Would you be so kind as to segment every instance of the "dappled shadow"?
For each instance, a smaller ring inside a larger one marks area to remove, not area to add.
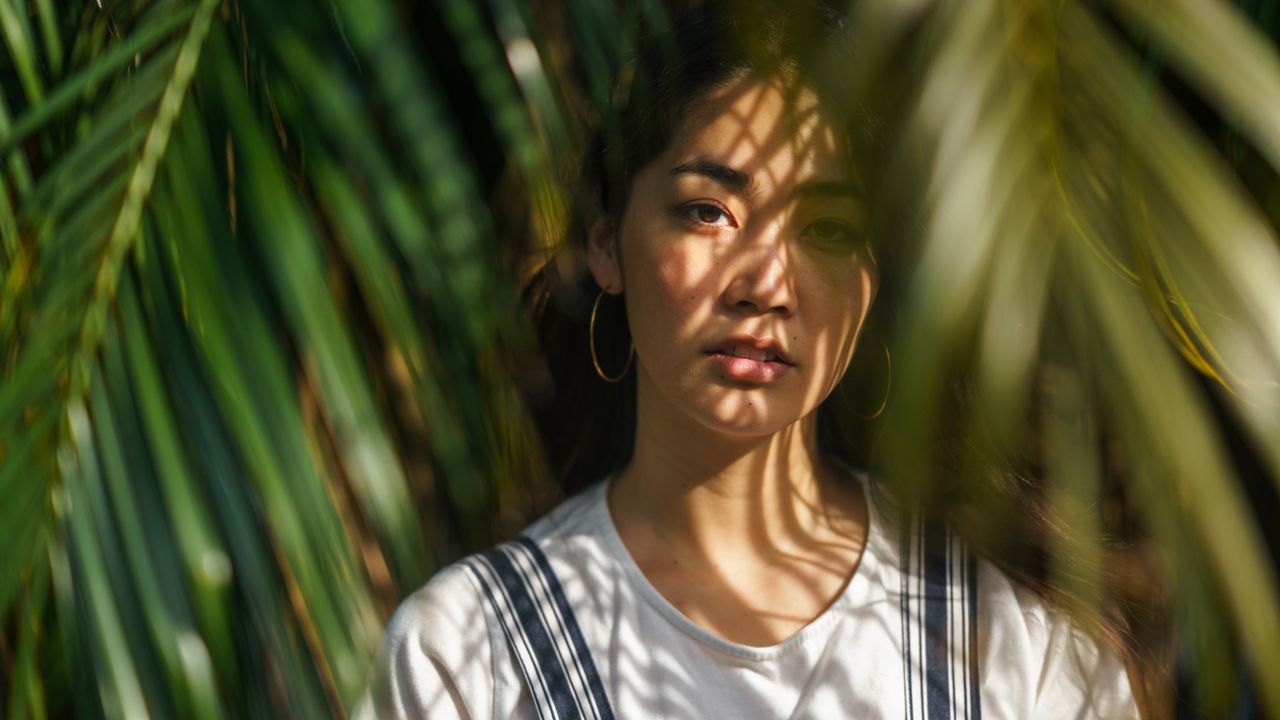
[[[879,280],[868,240],[867,200],[845,131],[791,73],[739,77],[699,98],[667,148],[634,175],[625,210],[608,233],[591,231],[587,262],[600,288],[625,298],[627,324],[635,353],[636,422],[633,455],[610,482],[607,515],[617,546],[612,553],[578,553],[564,582],[615,704],[647,708],[664,717],[712,717],[722,712],[726,687],[762,717],[801,717],[837,706],[845,716],[872,717],[903,695],[902,639],[896,596],[867,549],[871,513],[858,481],[818,449],[816,410],[843,379]],[[650,603],[658,614],[636,612],[635,603]]]
[[[615,493],[622,536],[648,578],[681,609],[729,637],[763,645],[779,641],[820,613],[836,597],[857,564],[865,523],[863,502],[817,449],[815,410],[844,376],[874,292],[875,270],[863,236],[866,215],[848,145],[811,92],[780,75],[762,80],[748,76],[729,84],[693,110],[667,150],[638,174],[619,230],[618,249],[637,371],[637,423],[633,461],[621,472]],[[763,378],[739,374],[715,355],[728,344],[753,345],[786,358],[781,374]]]
[[[564,574],[565,590],[578,616],[615,709],[645,709],[646,716],[676,718],[715,718],[731,706],[735,717],[784,718],[831,717],[832,708],[839,708],[840,716],[866,718],[900,716],[904,685],[898,588],[900,584],[896,524],[877,511],[871,512],[872,535],[856,569],[830,607],[795,633],[777,643],[761,647],[730,641],[686,616],[653,587],[623,547],[604,505],[596,517],[549,541],[549,553],[574,571]],[[706,583],[722,582],[720,578],[708,577]],[[737,600],[750,606],[749,597]]]

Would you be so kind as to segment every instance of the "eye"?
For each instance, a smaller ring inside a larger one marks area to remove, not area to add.
[[[860,234],[848,222],[832,219],[821,219],[810,224],[802,231],[802,236],[833,244],[851,244],[857,242],[860,238]]]
[[[696,225],[720,227],[736,227],[735,222],[725,209],[717,205],[709,203],[696,203],[682,207],[680,211],[683,218]]]

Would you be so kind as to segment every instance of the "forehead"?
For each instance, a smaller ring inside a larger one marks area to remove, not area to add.
[[[751,176],[762,189],[780,188],[815,179],[846,181],[852,179],[846,148],[837,127],[823,111],[815,94],[806,88],[789,84],[779,78],[744,77],[713,91],[690,109],[664,155],[672,162],[677,163],[700,157],[737,169]]]

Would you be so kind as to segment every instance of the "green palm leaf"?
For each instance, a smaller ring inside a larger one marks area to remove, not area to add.
[[[0,557],[0,663],[8,716],[343,716],[356,698],[387,614],[438,565],[521,525],[530,499],[547,493],[539,445],[513,377],[534,349],[515,281],[522,251],[553,251],[568,221],[569,183],[592,123],[614,130],[613,83],[641,18],[661,27],[679,4],[570,2],[560,11],[522,0],[406,6],[389,0],[74,2],[0,0],[0,520],[9,548]],[[1067,528],[1050,572],[1069,597],[1088,598],[1106,577],[1104,496],[1117,469],[1172,587],[1184,652],[1210,713],[1233,703],[1235,654],[1244,654],[1269,715],[1279,717],[1280,584],[1233,447],[1255,447],[1272,496],[1280,485],[1280,253],[1274,222],[1254,200],[1275,189],[1246,186],[1154,77],[1150,52],[1169,58],[1172,77],[1245,139],[1272,184],[1280,170],[1280,60],[1273,44],[1228,5],[1184,0],[1093,3],[870,0],[854,4],[849,27],[860,61],[829,78],[890,120],[872,167],[894,235],[884,260],[894,288],[893,394],[879,451],[887,475],[925,498],[958,488],[990,503],[955,520],[999,548],[1001,498],[989,495],[990,471],[1035,450],[1054,521]],[[952,475],[940,477],[919,448],[961,447]],[[956,410],[953,378],[967,378],[971,397]],[[507,224],[514,214],[525,244],[498,237]]]
[[[38,203],[23,206],[25,217],[40,222],[39,238],[49,244],[50,252],[42,253],[33,270],[36,275],[55,275],[35,291],[18,298],[28,263],[21,255],[6,287],[20,286],[12,296],[8,292],[2,318],[4,336],[13,339],[21,333],[22,315],[29,314],[39,321],[71,311],[80,321],[57,323],[69,333],[56,333],[59,342],[34,343],[19,354],[14,375],[20,377],[38,373],[53,380],[66,371],[65,387],[50,387],[46,382],[7,383],[0,392],[0,407],[7,409],[0,422],[10,432],[19,418],[30,422],[29,412],[62,415],[64,409],[82,401],[88,380],[88,365],[98,348],[107,310],[113,296],[119,270],[137,228],[141,212],[198,59],[200,46],[211,22],[216,3],[205,3],[191,20],[185,35],[177,39],[177,56],[167,64],[165,75],[147,75],[148,82],[135,92],[155,104],[138,156],[116,170],[128,180],[117,203],[93,206],[101,213],[88,224],[102,234],[77,239],[102,257],[101,261],[60,275],[48,272],[65,240],[43,230],[57,226],[57,211],[66,208],[66,200],[53,194],[51,180],[44,180],[32,192],[52,199],[52,211]],[[7,607],[14,590],[10,584],[19,574],[6,564],[0,583],[0,607]],[[16,467],[38,468],[43,464],[30,457],[9,455],[5,461]],[[33,450],[53,440],[36,438],[30,440]],[[37,421],[36,425],[52,431],[50,423]],[[33,547],[29,541],[18,543],[21,548]]]

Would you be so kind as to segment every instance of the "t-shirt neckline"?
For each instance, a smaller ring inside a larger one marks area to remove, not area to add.
[[[592,490],[591,511],[602,532],[606,550],[620,567],[638,594],[668,622],[695,641],[711,649],[743,660],[764,661],[778,658],[802,648],[812,637],[823,636],[848,606],[856,606],[867,601],[871,573],[876,572],[878,539],[881,522],[865,479],[854,476],[867,504],[867,532],[859,560],[835,599],[817,616],[790,636],[777,644],[766,646],[753,646],[727,640],[695,622],[678,609],[655,588],[639,567],[621,539],[608,507],[607,491],[616,476],[612,475],[599,482]]]

